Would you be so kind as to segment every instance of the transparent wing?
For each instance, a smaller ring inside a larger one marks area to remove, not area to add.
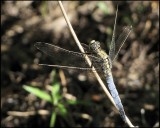
[[[128,37],[132,29],[132,26],[128,26],[124,28],[122,32],[119,36],[118,39],[117,38],[115,45],[114,43],[115,49],[115,50],[110,49],[112,50],[110,52],[112,63],[114,61],[118,54],[124,43]]]
[[[113,31],[112,40],[110,46],[109,55],[111,60],[113,60],[115,53],[115,33],[116,25],[117,17],[118,9],[118,5],[117,7],[115,19],[114,27]]]
[[[112,40],[110,45],[109,56],[112,62],[114,61],[118,54],[121,48],[129,35],[132,29],[132,26],[128,26],[123,29],[122,33],[121,33],[115,43],[115,35],[116,25],[117,17],[118,9],[118,5],[117,7],[115,19],[114,27],[113,31]]]
[[[50,66],[60,68],[76,69],[87,70],[92,70],[85,61],[84,56],[87,55],[82,53],[70,51],[62,48],[55,45],[53,45],[46,43],[41,42],[37,42],[35,45],[35,47],[36,47],[43,52],[48,55],[52,57],[54,62],[54,65],[47,65]],[[96,69],[100,69],[99,63],[100,64],[102,60],[97,57],[92,55],[88,55],[88,56],[91,60],[92,61],[92,65],[95,66]],[[43,64],[46,65],[48,64]]]

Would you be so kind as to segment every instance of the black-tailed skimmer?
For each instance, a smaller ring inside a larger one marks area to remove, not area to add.
[[[96,70],[101,70],[103,73],[105,77],[108,87],[116,105],[123,120],[126,122],[126,118],[122,103],[113,80],[111,69],[112,67],[112,62],[114,61],[118,54],[123,44],[131,32],[132,26],[128,26],[124,28],[122,32],[117,39],[115,44],[115,31],[116,23],[117,13],[116,11],[116,15],[114,27],[111,44],[110,46],[109,55],[103,50],[102,50],[100,46],[100,42],[93,40],[90,42],[89,46],[84,44],[82,44],[83,47],[88,50],[93,52],[93,54],[87,54]],[[64,49],[58,46],[46,43],[41,42],[37,42],[35,45],[38,49],[47,54],[55,58],[55,65],[42,64],[42,65],[51,66],[57,68],[70,69],[89,70],[93,71],[92,70],[92,67],[89,67],[88,64],[85,64],[85,60],[84,58],[85,54],[83,53],[75,52]],[[61,59],[65,59],[66,61],[65,63],[63,60],[63,64],[65,65],[59,65],[59,63]],[[82,65],[81,63],[83,62],[84,64]],[[76,58],[76,60],[73,59]]]

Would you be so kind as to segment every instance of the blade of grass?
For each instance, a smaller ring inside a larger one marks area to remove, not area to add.
[[[56,112],[52,112],[50,123],[50,127],[54,127],[56,119],[56,114],[57,116]]]
[[[53,104],[56,105],[57,105],[60,99],[62,98],[60,94],[60,87],[59,83],[54,83],[56,84],[52,85],[52,90]]]
[[[50,95],[46,92],[37,88],[31,86],[25,85],[22,87],[27,91],[33,94],[42,99],[51,103],[52,103],[52,100]]]
[[[59,103],[58,106],[59,111],[62,116],[66,116],[67,112],[67,110],[65,106],[61,103]]]

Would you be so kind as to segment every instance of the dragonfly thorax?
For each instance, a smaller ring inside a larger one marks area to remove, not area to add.
[[[90,49],[94,52],[97,52],[100,48],[100,42],[93,40],[92,40],[89,45]]]
[[[102,69],[106,77],[107,76],[111,76],[111,66],[112,68],[110,61],[110,59],[106,52],[102,49],[101,50],[100,43],[100,42],[93,40],[90,42],[90,48],[97,56],[97,57],[101,59],[101,63]]]

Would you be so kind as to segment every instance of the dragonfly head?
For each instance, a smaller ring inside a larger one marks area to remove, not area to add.
[[[94,51],[97,51],[100,47],[100,42],[93,40],[92,40],[89,45],[90,49]]]

